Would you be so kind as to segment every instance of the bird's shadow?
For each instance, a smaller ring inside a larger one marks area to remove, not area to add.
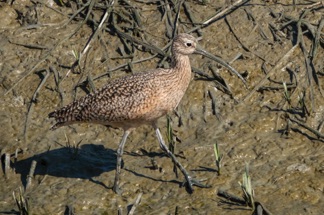
[[[64,147],[47,151],[15,162],[11,162],[11,168],[13,168],[17,174],[20,174],[22,185],[26,188],[27,184],[27,180],[29,177],[30,171],[33,161],[36,161],[36,166],[34,172],[30,174],[34,177],[40,176],[40,177],[48,175],[56,177],[85,179],[109,189],[104,183],[93,178],[105,172],[115,171],[116,167],[116,150],[108,149],[102,145],[90,144],[84,144],[79,147]],[[168,156],[163,153],[151,152],[142,152],[144,155],[130,152],[123,153],[132,156],[138,156],[159,157]],[[175,180],[165,180],[156,179],[152,177],[140,174],[127,169],[125,170],[131,172],[135,175],[150,179],[154,181],[169,182],[178,184],[181,186],[182,182]]]
[[[16,173],[21,175],[21,180],[24,187],[26,187],[28,175],[33,161],[37,162],[35,170],[33,175],[35,176],[48,175],[57,177],[89,179],[92,182],[103,185],[101,182],[93,180],[92,178],[100,175],[105,172],[115,170],[116,164],[116,150],[107,149],[102,145],[88,144],[84,144],[77,148],[65,147],[47,151],[19,161],[11,163],[11,167],[14,168]]]

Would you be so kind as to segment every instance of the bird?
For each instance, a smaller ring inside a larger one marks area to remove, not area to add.
[[[188,192],[193,193],[193,185],[200,187],[209,187],[192,178],[187,171],[168,148],[163,139],[157,124],[158,119],[175,110],[185,93],[191,80],[191,68],[189,56],[195,52],[197,45],[197,39],[193,36],[182,32],[173,38],[171,50],[171,58],[172,62],[170,68],[158,68],[121,77],[110,81],[100,89],[84,96],[68,105],[49,113],[49,118],[54,118],[56,122],[51,128],[52,131],[62,126],[78,123],[95,123],[116,128],[121,128],[124,132],[117,150],[117,158],[114,184],[112,188],[115,193],[120,193],[119,185],[122,162],[122,157],[126,141],[130,133],[138,127],[142,125],[151,125],[155,130],[160,147],[172,160],[184,175],[185,180],[184,184]]]

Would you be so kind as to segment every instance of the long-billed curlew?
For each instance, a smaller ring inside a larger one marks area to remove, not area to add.
[[[137,127],[144,124],[149,124],[154,127],[161,149],[164,150],[182,172],[186,180],[186,184],[189,192],[193,192],[192,185],[204,186],[192,178],[164,143],[159,129],[156,123],[159,118],[176,108],[185,93],[191,79],[191,69],[189,57],[196,49],[197,41],[193,36],[186,34],[180,34],[173,40],[172,49],[172,67],[168,69],[160,68],[119,78],[112,81],[96,92],[89,94],[70,104],[49,114],[49,117],[54,117],[57,123],[52,128],[53,130],[61,126],[77,123],[97,123],[114,127],[118,127],[124,129],[124,134],[117,150],[117,161],[115,179],[113,189],[116,193],[119,191],[119,181],[123,151],[126,140],[131,131]]]

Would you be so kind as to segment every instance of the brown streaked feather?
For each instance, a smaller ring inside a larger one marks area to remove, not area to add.
[[[192,53],[195,49],[196,43],[196,39],[192,36],[183,34],[178,36],[174,41],[172,49],[173,67],[169,69],[157,69],[116,79],[110,82],[105,86],[94,93],[89,94],[70,104],[49,114],[49,117],[55,118],[56,124],[50,129],[55,129],[61,126],[67,125],[75,123],[86,122],[97,123],[105,125],[110,125],[114,127],[121,127],[125,129],[138,126],[142,124],[147,124],[155,121],[160,117],[164,115],[169,111],[173,110],[177,106],[184,94],[189,84],[191,77],[191,69],[188,55]],[[189,43],[192,44],[192,47],[186,45]]]

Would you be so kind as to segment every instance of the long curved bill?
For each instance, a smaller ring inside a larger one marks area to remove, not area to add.
[[[216,56],[211,54],[203,49],[199,47],[196,47],[194,54],[200,54],[209,58],[215,61],[223,66],[228,69],[235,75],[241,79],[245,86],[246,88],[247,86],[247,84],[245,80],[241,75],[240,73],[239,73],[231,66],[226,62],[219,57]]]

